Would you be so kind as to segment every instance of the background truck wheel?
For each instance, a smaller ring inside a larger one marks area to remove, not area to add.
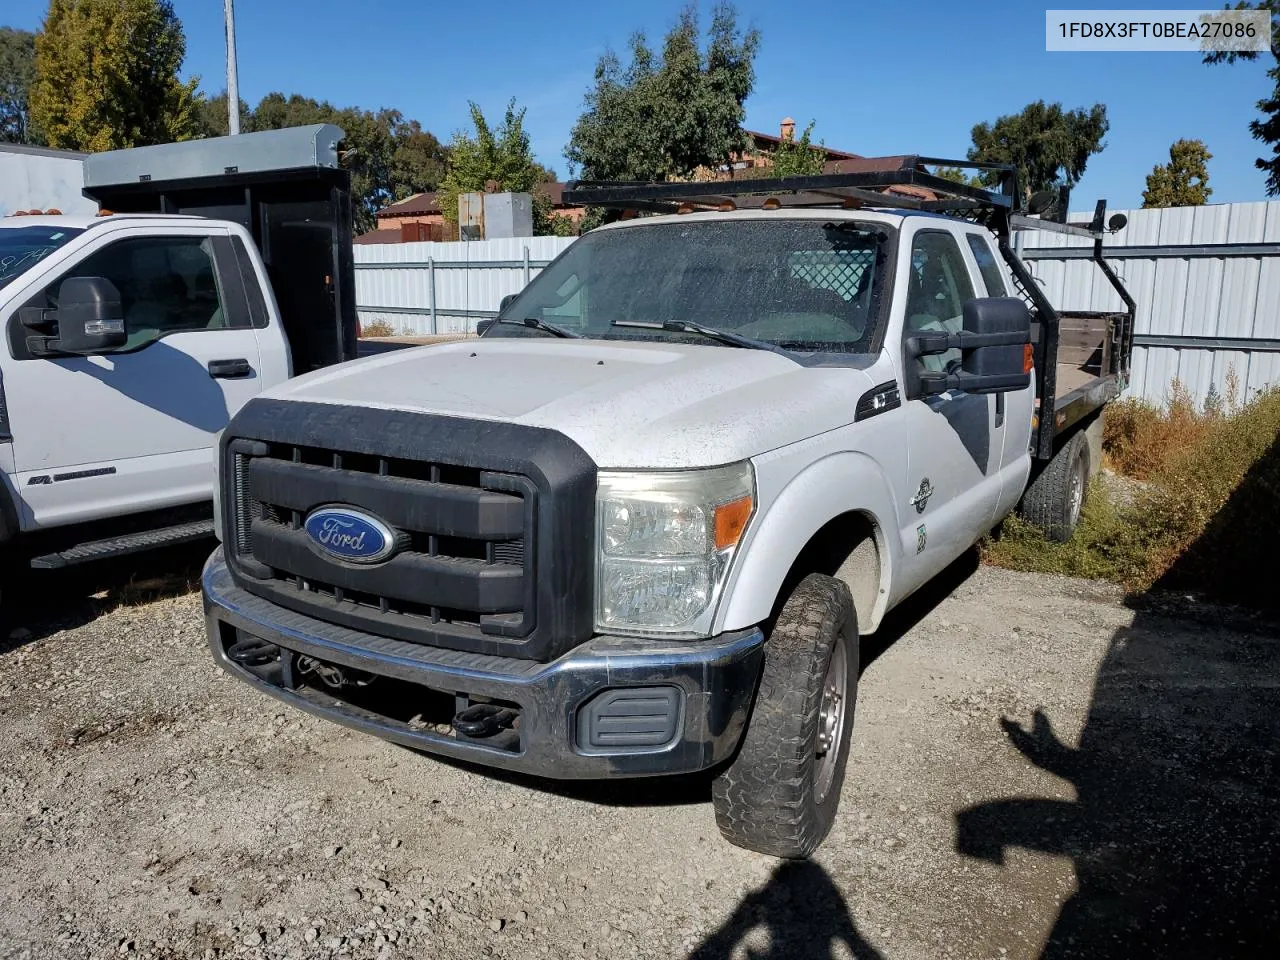
[[[814,573],[801,581],[787,600],[764,647],[764,663],[752,715],[735,760],[713,781],[713,798],[717,824],[724,837],[738,846],[779,857],[801,859],[811,854],[830,831],[837,809],[848,757],[859,671],[859,645],[856,615],[849,590],[842,581]]]
[[[1019,510],[1024,519],[1040,529],[1051,541],[1064,542],[1070,539],[1078,524],[1085,499],[1090,472],[1089,444],[1084,432],[1078,430],[1059,450],[1029,486],[1023,497]]]

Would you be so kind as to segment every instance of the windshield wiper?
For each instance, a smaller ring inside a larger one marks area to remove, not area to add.
[[[523,319],[507,318],[498,318],[497,323],[519,324],[530,328],[539,329],[561,338],[581,338],[581,335],[535,317],[528,317]]]
[[[783,352],[777,345],[693,322],[682,320],[673,320],[661,322],[651,322],[615,320],[610,323],[611,327],[661,330],[675,332],[695,333],[728,345],[774,352]]]

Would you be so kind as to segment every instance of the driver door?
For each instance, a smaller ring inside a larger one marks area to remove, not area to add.
[[[242,285],[225,228],[147,226],[143,231],[115,231],[87,249],[84,257],[23,298],[23,305],[56,310],[59,285],[69,277],[103,276],[121,293],[128,341],[123,347],[85,356],[46,356],[29,350],[26,329],[16,313],[4,319],[9,351],[4,373],[24,527],[58,525],[196,502],[212,497],[211,447],[216,434],[261,387],[259,352]]]
[[[999,499],[1004,417],[997,418],[996,397],[952,390],[940,395],[910,400],[903,407],[910,442],[900,504],[902,546],[912,590],[929,579],[976,542],[993,525]],[[954,233],[941,229],[925,229],[914,233],[906,280],[907,297],[903,322],[903,364],[921,364],[930,371],[942,371],[959,365],[960,351],[916,359],[907,354],[904,340],[919,332],[960,332],[964,302],[974,298],[974,279]]]

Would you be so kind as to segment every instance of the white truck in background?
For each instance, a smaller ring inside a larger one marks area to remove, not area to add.
[[[569,201],[619,210],[630,216],[583,236],[507,303],[479,340],[421,348],[306,375],[249,401],[220,440],[220,547],[204,568],[203,593],[211,654],[226,671],[288,704],[423,751],[552,778],[603,778],[713,771],[716,820],[729,841],[784,858],[808,856],[832,827],[847,763],[859,672],[859,638],[1018,507],[1056,539],[1068,536],[1080,516],[1100,413],[1127,376],[1134,303],[1102,257],[1103,205],[1087,228],[1022,217],[1013,168],[907,156],[872,173],[706,183],[569,185]],[[1009,245],[1018,224],[1093,237],[1093,258],[1129,307],[1118,314],[1057,312]],[[926,172],[936,166],[979,167],[1003,178],[1000,193],[957,184]]]
[[[84,160],[84,190],[109,215],[23,214],[0,218],[0,432],[0,594],[30,567],[55,568],[212,536],[211,448],[218,433],[247,401],[293,375],[354,357],[356,340],[348,173],[338,166],[339,127],[318,126],[91,155]]]
[[[31,209],[52,210],[71,216],[94,216],[99,206],[83,194],[83,162],[87,154],[27,145],[0,143],[0,218]]]

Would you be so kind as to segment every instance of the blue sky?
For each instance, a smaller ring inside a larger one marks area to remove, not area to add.
[[[1263,146],[1249,136],[1248,123],[1258,115],[1254,104],[1270,90],[1263,62],[1207,67],[1190,53],[1046,53],[1044,7],[1024,2],[875,4],[852,0],[792,3],[739,0],[740,20],[762,31],[755,90],[747,102],[747,127],[775,134],[781,117],[816,121],[815,136],[832,147],[867,155],[907,153],[963,157],[972,124],[1013,112],[1036,98],[1076,106],[1106,103],[1112,125],[1104,152],[1091,160],[1072,202],[1080,210],[1104,196],[1112,207],[1139,206],[1146,175],[1176,138],[1203,138],[1214,155],[1209,168],[1214,203],[1263,199],[1263,174],[1252,166]],[[630,33],[640,28],[656,43],[677,16],[683,0],[651,0],[643,5],[574,0],[431,4],[394,0],[241,0],[236,9],[241,95],[252,104],[269,90],[295,92],[343,105],[396,107],[445,140],[468,120],[467,101],[475,100],[493,117],[513,95],[528,109],[526,123],[539,159],[565,177],[568,168],[562,154],[599,55],[610,46],[623,53]],[[221,0],[173,0],[189,41],[184,73],[201,77],[203,88],[213,94],[226,86]],[[48,0],[5,0],[0,23],[37,30]]]

